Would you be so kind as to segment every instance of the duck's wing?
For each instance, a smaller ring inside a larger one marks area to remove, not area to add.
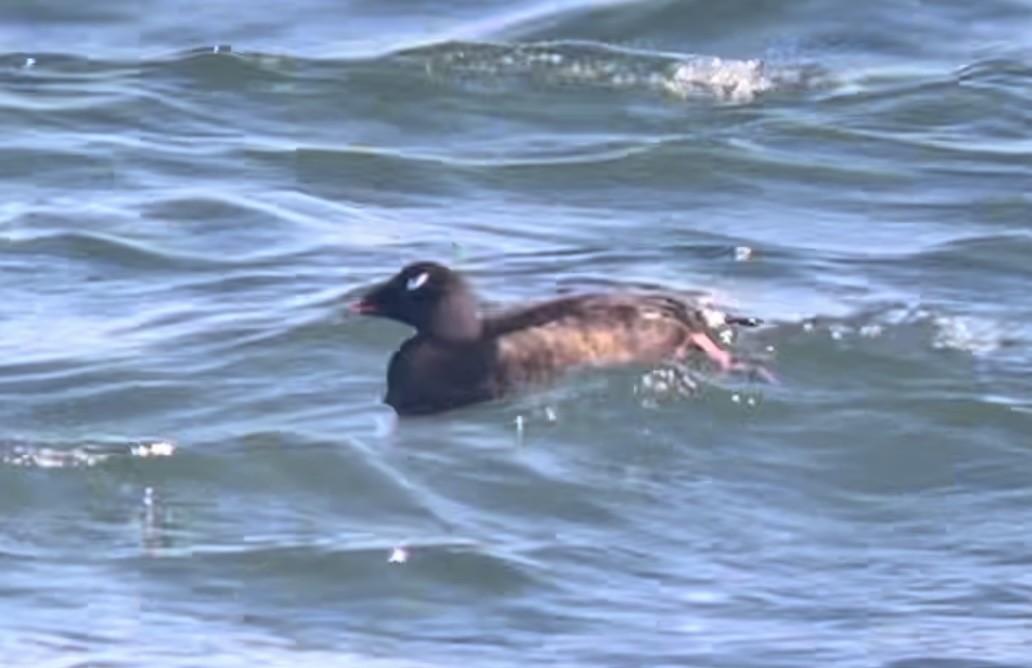
[[[719,330],[737,324],[748,324],[715,311],[703,309],[669,296],[650,294],[646,295],[587,295],[563,298],[496,316],[485,321],[486,331],[498,341],[499,354],[508,366],[534,379],[544,379],[568,367],[617,365],[631,363],[653,363],[672,358],[683,359],[694,351],[701,351],[725,370],[732,368],[735,360],[720,344]]]
[[[605,366],[634,363],[654,363],[676,355],[690,343],[691,327],[684,320],[683,305],[671,299],[604,295],[588,295],[559,299],[516,311],[511,311],[486,321],[486,329],[497,343],[499,357],[509,376],[524,381],[546,381],[568,369],[589,366]]]

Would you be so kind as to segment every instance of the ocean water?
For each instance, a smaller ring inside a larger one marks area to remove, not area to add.
[[[485,2],[196,2],[189,0],[4,0],[0,12],[0,666],[11,667],[413,666],[1014,668],[1032,665],[1032,5],[1022,0],[850,3],[816,0]],[[623,369],[577,377],[541,393],[420,420],[397,420],[381,402],[387,358],[408,332],[391,322],[347,317],[343,304],[408,261],[433,258],[466,270],[486,304],[521,303],[580,288],[654,286],[765,320],[735,344],[777,374],[778,385],[703,373],[693,393],[668,383],[663,369]]]

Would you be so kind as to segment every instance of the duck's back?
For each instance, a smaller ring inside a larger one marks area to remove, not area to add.
[[[672,298],[654,295],[587,295],[560,299],[499,315],[485,320],[486,334],[497,339],[498,370],[505,384],[544,382],[572,368],[594,366],[611,366],[638,363],[653,363],[682,355],[690,344],[692,332],[707,330],[706,323],[684,304]]]

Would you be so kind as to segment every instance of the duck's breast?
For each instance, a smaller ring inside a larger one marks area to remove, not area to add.
[[[494,397],[492,369],[495,356],[491,347],[480,344],[462,345],[446,345],[416,337],[406,342],[393,356],[388,367],[386,396],[383,400],[400,414],[421,414],[437,412],[485,400]]]

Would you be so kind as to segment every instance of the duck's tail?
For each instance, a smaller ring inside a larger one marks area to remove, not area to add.
[[[764,322],[759,318],[740,316],[727,316],[725,322],[729,325],[733,325],[748,327],[755,327],[759,326]]]

